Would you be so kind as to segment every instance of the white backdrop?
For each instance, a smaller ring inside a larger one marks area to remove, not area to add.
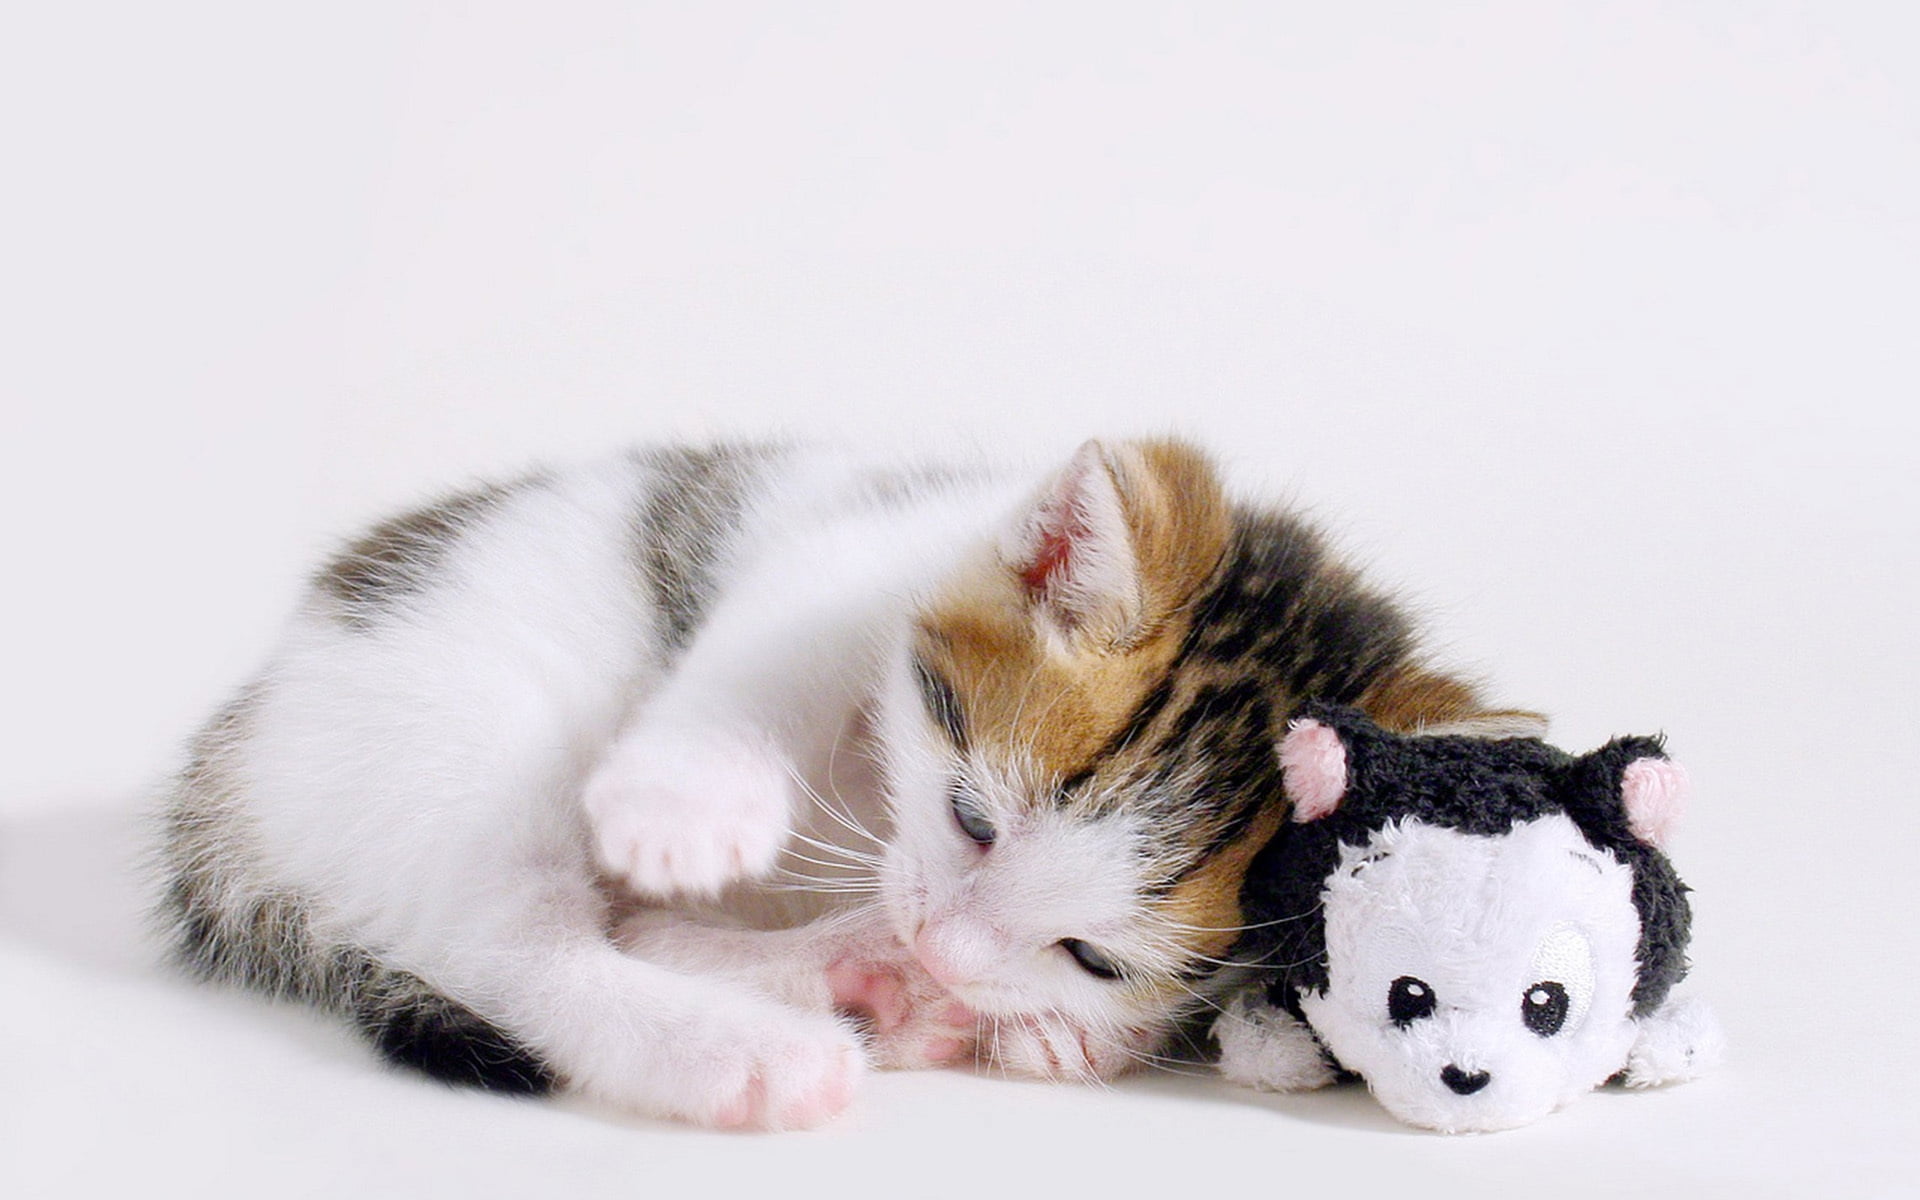
[[[1920,24],[1909,5],[875,4],[50,4],[0,17],[0,518],[7,557],[0,780],[0,1195],[677,1195],[747,1184],[801,1194],[1395,1188],[1425,1194],[1890,1194],[1916,1185],[1914,801],[1920,278]],[[1400,1129],[1355,1088],[1281,1101],[1182,1077],[1133,1080],[1107,1092],[932,1073],[873,1079],[858,1112],[824,1132],[753,1139],[443,1091],[386,1073],[331,1024],[168,980],[138,937],[134,811],[193,723],[259,658],[313,558],[361,520],[467,477],[676,434],[771,430],[1051,457],[1088,434],[1178,430],[1218,449],[1244,492],[1301,503],[1426,612],[1439,643],[1513,700],[1551,710],[1563,745],[1664,728],[1698,788],[1676,858],[1698,894],[1693,988],[1718,1004],[1734,1044],[1718,1077],[1658,1095],[1601,1094],[1526,1131],[1454,1141]]]

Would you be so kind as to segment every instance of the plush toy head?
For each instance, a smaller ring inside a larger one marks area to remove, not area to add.
[[[1689,914],[1685,890],[1660,848],[1683,800],[1685,777],[1653,738],[1621,738],[1585,756],[1572,757],[1535,739],[1394,735],[1353,710],[1317,705],[1293,723],[1279,751],[1293,819],[1254,863],[1247,885],[1247,919],[1256,927],[1241,949],[1242,960],[1262,964],[1264,986],[1215,1025],[1228,1075],[1284,1091],[1329,1081],[1334,1065],[1361,1075],[1386,1108],[1409,1123],[1446,1131],[1501,1129],[1530,1122],[1624,1071],[1634,1083],[1657,1083],[1688,1076],[1718,1040],[1709,1015],[1697,1005],[1668,1005],[1668,992],[1684,973]]]

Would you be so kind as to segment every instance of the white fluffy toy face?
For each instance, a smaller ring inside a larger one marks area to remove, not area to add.
[[[1361,847],[1341,846],[1341,863],[1324,890],[1328,987],[1300,995],[1301,1009],[1327,1047],[1345,1066],[1363,1076],[1383,1106],[1408,1123],[1447,1132],[1490,1131],[1530,1123],[1604,1082],[1621,1069],[1637,1036],[1632,1015],[1639,927],[1628,866],[1589,844],[1569,818],[1559,813],[1516,825],[1508,835],[1486,838],[1412,820],[1389,823]]]

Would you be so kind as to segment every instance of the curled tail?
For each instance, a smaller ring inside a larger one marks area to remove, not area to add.
[[[456,1001],[437,992],[415,975],[379,965],[368,957],[369,981],[353,998],[352,1020],[390,1062],[419,1071],[439,1081],[513,1095],[545,1095],[554,1090],[557,1081],[551,1069],[532,1051],[500,1027]]]

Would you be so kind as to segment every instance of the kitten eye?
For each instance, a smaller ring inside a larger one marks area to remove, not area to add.
[[[979,809],[976,802],[961,783],[956,781],[950,788],[950,801],[956,822],[963,833],[974,842],[984,848],[993,844],[997,836],[996,828]]]
[[[1436,998],[1430,986],[1415,977],[1404,976],[1395,980],[1390,986],[1388,1001],[1388,1014],[1396,1027],[1405,1028],[1415,1021],[1430,1016],[1436,1008]]]
[[[1060,940],[1059,945],[1068,951],[1080,966],[1090,974],[1103,980],[1118,980],[1122,973],[1117,964],[1103,952],[1085,942],[1075,938],[1068,938]]]
[[[1551,1037],[1560,1031],[1568,1016],[1570,1001],[1566,988],[1557,981],[1542,981],[1531,986],[1523,996],[1522,1011],[1523,1021],[1531,1032],[1542,1037]]]

